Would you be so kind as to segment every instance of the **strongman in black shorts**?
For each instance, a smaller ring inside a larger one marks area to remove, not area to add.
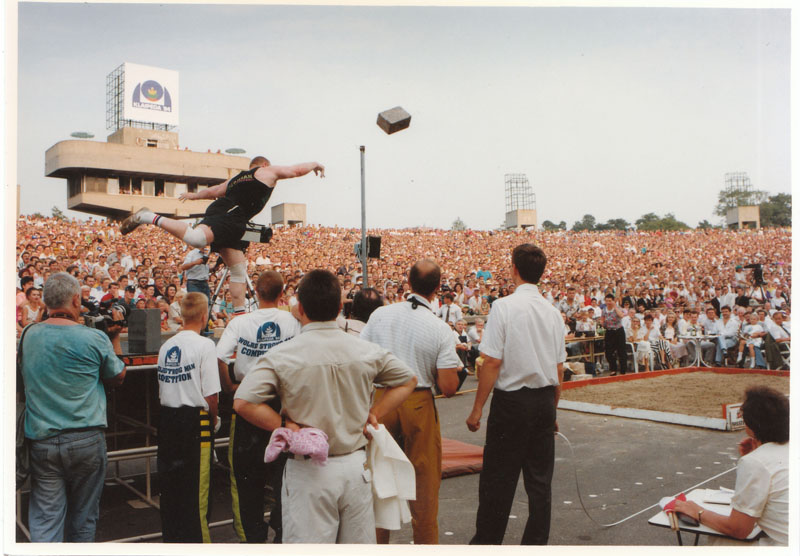
[[[230,271],[230,289],[235,313],[245,312],[246,261],[244,254],[249,242],[242,240],[246,224],[265,207],[278,180],[299,177],[312,172],[324,178],[324,166],[316,162],[311,162],[287,166],[272,166],[266,157],[259,156],[252,159],[249,169],[220,184],[197,192],[181,194],[180,200],[216,199],[208,208],[202,221],[194,228],[185,222],[160,216],[144,207],[124,220],[120,229],[123,235],[131,232],[142,224],[157,225],[193,247],[202,248],[210,243],[212,251],[218,252]]]

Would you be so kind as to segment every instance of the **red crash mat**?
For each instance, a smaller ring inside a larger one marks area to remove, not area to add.
[[[442,478],[445,478],[474,473],[478,473],[482,470],[483,458],[483,447],[465,443],[447,438],[442,438]]]

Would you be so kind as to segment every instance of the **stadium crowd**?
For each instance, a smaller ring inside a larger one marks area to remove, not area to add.
[[[215,256],[148,227],[132,239],[121,235],[117,223],[20,216],[17,225],[17,332],[22,333],[18,371],[18,415],[24,389],[24,437],[29,441],[30,475],[29,521],[32,541],[93,541],[106,465],[104,395],[86,404],[69,395],[52,402],[49,368],[63,367],[57,392],[103,392],[102,383],[121,385],[125,376],[119,333],[131,308],[160,309],[162,329],[178,331],[161,346],[158,359],[160,413],[158,459],[163,542],[209,542],[210,473],[214,432],[220,430],[219,391],[232,395],[229,455],[234,529],[242,543],[267,541],[263,491],[267,482],[282,495],[269,512],[275,543],[388,543],[390,531],[411,520],[415,544],[438,544],[437,518],[442,450],[434,393],[454,396],[471,368],[481,376],[466,427],[476,433],[491,391],[474,544],[502,544],[519,475],[523,474],[530,509],[521,544],[548,544],[556,414],[568,354],[596,374],[594,351],[604,348],[610,374],[626,373],[628,351],[645,370],[701,363],[787,369],[791,288],[791,230],[587,233],[519,231],[381,230],[383,254],[369,261],[368,285],[352,249],[360,236],[357,230],[308,226],[279,229],[270,244],[251,244],[246,253],[248,274],[257,293],[252,312],[232,319],[231,293]],[[390,479],[405,481],[410,507],[374,503],[369,473],[381,471],[379,447],[390,435],[405,454],[406,469]],[[733,503],[751,511],[719,525],[733,538],[743,538],[758,522],[773,542],[786,544],[786,524],[759,518],[742,496]],[[89,442],[92,450],[81,449],[81,458],[102,463],[85,467],[92,475],[65,470],[66,487],[49,479],[64,463],[56,453]],[[742,453],[757,462],[761,444],[786,444],[788,436],[759,436],[758,431]],[[202,334],[207,325],[225,328],[217,345]],[[503,432],[524,425],[525,448]],[[784,486],[773,502],[775,515],[785,516]],[[105,319],[106,335],[78,324],[96,325]],[[783,395],[766,393],[766,403],[780,404]],[[745,420],[757,428],[758,416],[743,410]],[[748,497],[763,501],[768,492],[757,488]],[[53,493],[73,491],[72,484],[88,486],[60,498]],[[197,286],[221,294],[209,300]],[[384,433],[384,440],[368,444],[367,438]],[[383,386],[373,399],[373,384]],[[46,318],[47,324],[25,328]]]
[[[542,294],[562,311],[571,333],[595,332],[602,328],[606,294],[613,294],[627,316],[624,322],[628,341],[640,345],[639,356],[648,367],[651,353],[656,367],[690,360],[675,336],[686,334],[695,311],[708,333],[706,307],[712,307],[719,318],[723,305],[731,308],[738,332],[754,312],[765,330],[776,310],[783,310],[788,325],[791,294],[791,229],[769,229],[736,231],[712,229],[683,232],[612,232],[456,231],[421,228],[372,230],[368,233],[382,236],[382,257],[369,260],[368,280],[391,303],[402,301],[409,291],[406,272],[416,259],[426,257],[441,262],[443,270],[442,291],[464,315],[487,315],[494,300],[512,293],[514,287],[509,272],[509,246],[530,240],[547,251],[550,262],[540,285]],[[86,313],[103,300],[118,299],[132,307],[160,308],[164,330],[180,328],[179,301],[187,287],[180,267],[188,250],[182,242],[154,228],[144,228],[133,238],[121,236],[116,223],[93,219],[82,221],[21,215],[17,223],[17,327],[39,320],[46,314],[39,293],[48,275],[66,269],[82,282]],[[303,226],[278,229],[270,244],[252,244],[247,252],[248,274],[253,280],[261,270],[274,269],[282,274],[287,287],[279,305],[288,308],[296,303],[295,290],[301,275],[314,268],[328,269],[340,276],[346,304],[362,285],[361,268],[352,248],[360,239],[360,230],[334,227]],[[230,297],[225,283],[211,313],[212,326],[225,326],[230,319]],[[764,285],[756,285],[747,264],[762,263]],[[224,267],[211,272],[209,282],[213,294]],[[634,313],[642,326],[629,324]],[[216,262],[214,253],[208,263],[213,270]],[[459,318],[448,318],[454,326]]]

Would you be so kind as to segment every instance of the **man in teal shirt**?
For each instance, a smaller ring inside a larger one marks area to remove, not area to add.
[[[29,526],[32,542],[90,542],[94,541],[107,460],[104,430],[106,426],[106,397],[103,384],[120,385],[125,377],[125,365],[116,355],[120,350],[118,334],[121,327],[111,325],[114,344],[105,333],[78,324],[81,306],[81,291],[79,281],[62,271],[50,277],[44,287],[44,302],[48,309],[49,319],[28,329],[20,345],[26,401],[25,436],[30,439],[31,471],[31,491],[29,505]],[[114,314],[114,320],[121,320],[120,315]]]

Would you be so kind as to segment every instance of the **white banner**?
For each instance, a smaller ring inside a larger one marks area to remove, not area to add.
[[[179,81],[178,72],[161,68],[139,65],[126,62],[124,70],[124,98],[122,119],[178,126],[178,89]]]

